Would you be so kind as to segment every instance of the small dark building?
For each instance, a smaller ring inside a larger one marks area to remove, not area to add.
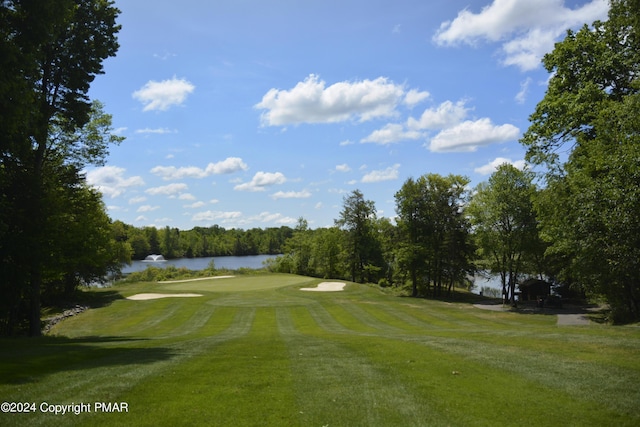
[[[548,297],[551,292],[551,284],[545,281],[533,278],[531,278],[526,280],[518,285],[520,292],[520,297],[523,301],[544,299]]]

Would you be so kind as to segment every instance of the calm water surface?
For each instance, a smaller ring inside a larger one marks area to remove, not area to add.
[[[228,256],[214,257],[192,258],[182,258],[169,260],[161,262],[137,261],[133,261],[131,266],[123,266],[122,273],[126,274],[145,270],[149,266],[151,266],[163,268],[167,266],[174,266],[178,268],[185,267],[188,269],[197,271],[206,269],[213,258],[216,269],[228,269],[235,270],[241,268],[258,269],[263,268],[263,263],[265,260],[275,258],[277,255],[256,255],[254,256]]]

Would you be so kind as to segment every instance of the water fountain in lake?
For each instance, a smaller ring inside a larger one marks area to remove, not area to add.
[[[167,260],[161,255],[151,254],[146,257],[144,261],[147,262],[164,262]]]

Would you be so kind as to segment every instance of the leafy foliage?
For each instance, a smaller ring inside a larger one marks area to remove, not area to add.
[[[363,195],[359,190],[355,190],[343,199],[343,208],[335,224],[346,232],[345,244],[348,255],[349,268],[351,280],[361,282],[378,280],[380,269],[376,267],[381,259],[381,249],[379,243],[375,237],[375,231],[376,209],[373,201],[365,200]]]
[[[535,189],[532,183],[532,175],[520,170],[509,164],[502,164],[486,183],[479,184],[468,210],[473,224],[481,259],[485,262],[485,267],[492,272],[500,274],[502,283],[503,293],[513,304],[515,301],[515,288],[518,275],[524,270],[525,261],[534,251],[538,237],[537,225],[532,201]]]
[[[638,264],[640,257],[640,222],[637,213],[640,209],[640,123],[638,119],[640,108],[640,2],[636,0],[612,1],[608,21],[594,23],[593,28],[585,27],[576,33],[570,32],[543,61],[547,70],[554,73],[545,96],[531,117],[532,125],[521,140],[528,148],[528,156],[532,161],[549,166],[546,189],[537,203],[544,237],[551,243],[548,255],[556,260],[556,273],[562,280],[579,287],[592,295],[604,297],[611,305],[615,321],[640,320],[640,271]],[[562,163],[557,151],[566,143],[572,143],[566,162]]]
[[[86,279],[106,267],[89,264],[78,273],[79,263],[70,259],[81,256],[69,254],[69,242],[78,237],[69,233],[84,233],[83,249],[95,252],[105,250],[98,241],[106,242],[108,219],[97,196],[86,188],[80,169],[88,164],[101,164],[107,153],[106,146],[121,139],[110,136],[110,117],[102,112],[101,106],[90,102],[87,94],[94,77],[103,72],[102,61],[115,54],[118,48],[116,34],[121,28],[114,22],[119,12],[108,0],[59,0],[41,1],[7,0],[0,3],[0,21],[2,25],[0,47],[3,76],[0,82],[1,114],[0,123],[7,131],[3,136],[0,157],[0,184],[2,188],[0,223],[0,265],[4,290],[11,299],[2,306],[0,326],[3,333],[10,334],[24,319],[28,301],[29,334],[40,335],[41,293],[54,283],[74,282],[69,275]],[[84,213],[84,230],[74,226],[74,208]],[[110,263],[104,255],[96,254],[93,258]],[[75,271],[60,272],[62,266],[71,268]]]
[[[469,224],[462,212],[468,196],[465,187],[469,182],[467,178],[453,175],[445,177],[435,174],[428,174],[417,179],[409,178],[395,195],[396,199],[400,237],[398,255],[400,265],[408,270],[411,278],[413,296],[418,296],[421,284],[427,287],[433,282],[435,295],[440,295],[444,282],[450,291],[454,283],[461,283],[472,270],[471,264],[472,252],[469,237]]]

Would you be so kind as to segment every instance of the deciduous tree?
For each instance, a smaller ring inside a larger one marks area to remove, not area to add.
[[[366,200],[360,190],[355,190],[343,199],[343,208],[338,219],[334,220],[336,225],[346,231],[346,242],[348,262],[351,280],[356,281],[374,280],[372,268],[380,267],[379,263],[381,255],[379,243],[376,239],[374,231],[374,222],[376,218],[376,210],[374,201]]]
[[[568,34],[543,61],[547,70],[553,74],[544,98],[531,116],[532,124],[521,141],[528,147],[528,158],[537,163],[547,165],[551,173],[547,178],[547,193],[539,205],[544,236],[551,243],[549,253],[565,261],[560,271],[562,278],[582,287],[588,293],[605,297],[612,307],[615,320],[622,321],[640,319],[640,220],[637,214],[640,210],[640,122],[637,115],[640,107],[640,0],[612,0],[608,20]],[[558,155],[561,147],[570,154],[564,159]]]
[[[420,283],[427,285],[434,284],[434,294],[440,294],[444,283],[450,291],[455,282],[462,282],[471,268],[472,249],[469,240],[469,225],[463,213],[463,209],[468,197],[466,187],[469,182],[467,178],[456,175],[443,176],[436,174],[426,174],[416,180],[409,178],[395,196],[401,238],[398,249],[399,263],[408,270],[412,283],[412,296],[418,296]]]
[[[536,219],[532,200],[535,190],[530,173],[520,170],[509,164],[502,164],[491,176],[488,183],[482,183],[477,186],[468,209],[481,258],[487,268],[493,273],[500,274],[504,297],[515,303],[515,287],[518,274],[522,272],[527,252],[538,235]]]
[[[49,220],[55,217],[45,202],[54,186],[47,181],[56,180],[46,173],[70,172],[69,166],[75,166],[76,172],[83,164],[98,163],[104,158],[105,151],[101,149],[101,141],[85,138],[96,133],[86,127],[91,117],[92,105],[87,95],[90,84],[97,74],[103,73],[102,60],[114,55],[118,47],[116,35],[120,27],[114,22],[119,12],[109,0],[6,0],[0,3],[0,17],[2,24],[0,50],[3,54],[3,76],[0,88],[3,110],[2,124],[7,125],[8,133],[3,137],[0,182],[10,195],[4,196],[2,202],[8,208],[0,221],[9,232],[21,235],[21,243],[13,247],[3,247],[2,264],[11,263],[10,269],[18,265],[22,272],[12,277],[14,286],[21,286],[20,299],[30,301],[30,335],[40,335],[40,297],[51,249],[48,245],[54,224]],[[77,139],[69,138],[81,128],[88,132]],[[56,135],[65,135],[64,143],[59,140]]]

